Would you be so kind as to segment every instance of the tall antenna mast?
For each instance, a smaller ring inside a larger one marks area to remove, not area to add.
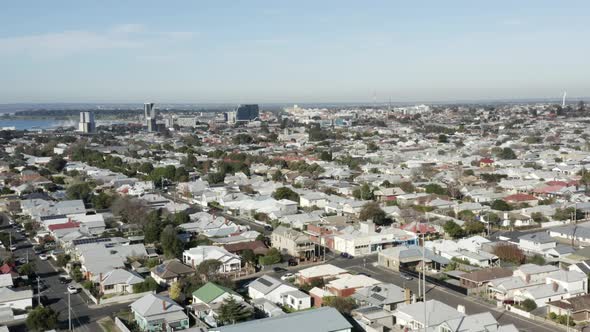
[[[562,101],[562,108],[565,108],[566,98],[567,93],[568,92],[564,91]]]

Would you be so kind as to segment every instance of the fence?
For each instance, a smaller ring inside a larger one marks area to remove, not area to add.
[[[428,282],[438,286],[444,287],[464,295],[468,295],[468,289],[465,288],[442,280],[426,275],[425,279]],[[407,269],[400,267],[400,272],[414,277],[418,278],[420,274],[415,271]]]
[[[115,317],[115,324],[118,329],[122,332],[131,332],[131,331],[119,317]]]

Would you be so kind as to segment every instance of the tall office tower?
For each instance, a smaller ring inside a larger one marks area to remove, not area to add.
[[[156,118],[155,104],[153,103],[144,103],[144,114],[147,128],[148,132],[153,132],[157,131]]]
[[[256,104],[247,104],[243,105],[239,105],[236,110],[235,113],[235,121],[238,122],[248,122],[253,121],[258,119],[259,115],[259,106]]]
[[[79,131],[83,133],[91,133],[95,132],[95,125],[94,112],[90,111],[84,111],[80,113]]]

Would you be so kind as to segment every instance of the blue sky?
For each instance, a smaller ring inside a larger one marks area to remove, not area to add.
[[[12,1],[0,10],[0,103],[25,102],[142,102],[149,99],[158,102],[359,102],[368,101],[437,101],[527,98],[557,98],[566,89],[569,96],[590,96],[590,13],[590,2],[586,1],[303,1],[131,1],[53,1]]]

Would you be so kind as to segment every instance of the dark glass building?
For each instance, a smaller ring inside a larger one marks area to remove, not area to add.
[[[259,106],[256,104],[246,104],[244,105],[240,105],[236,110],[235,121],[239,122],[242,121],[252,121],[258,119],[259,115]]]

